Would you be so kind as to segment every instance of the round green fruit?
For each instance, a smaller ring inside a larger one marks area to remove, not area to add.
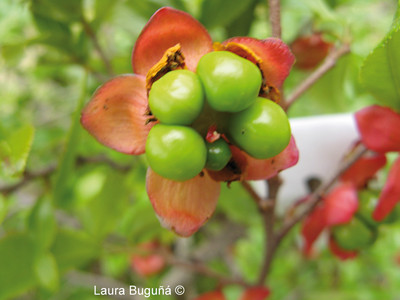
[[[230,159],[232,155],[231,151],[228,144],[224,139],[221,138],[216,141],[212,143],[206,143],[207,149],[207,155],[206,168],[210,170],[217,171],[221,170],[222,169],[226,166]]]
[[[203,139],[192,127],[158,124],[150,130],[146,143],[146,154],[148,162],[153,171],[166,178],[177,181],[184,181],[192,178],[199,174],[205,166],[207,155],[207,149]]]
[[[152,84],[149,94],[149,106],[152,113],[161,123],[179,125],[189,125],[198,117],[202,110],[204,102],[204,95],[201,83],[197,75],[191,71],[185,70],[175,70],[168,73]]]
[[[356,217],[354,217],[349,223],[332,227],[331,230],[334,238],[337,244],[342,248],[346,250],[359,250],[371,246],[374,242],[376,240],[377,234],[376,230],[370,227],[360,219]]]
[[[372,214],[375,208],[378,201],[379,195],[377,192],[369,190],[363,190],[358,193],[359,201],[359,207],[357,213],[358,216],[364,221],[371,226],[377,226],[379,223],[372,218]]]
[[[272,157],[278,154],[286,148],[290,141],[291,135],[290,125],[286,114],[279,105],[270,100],[258,97],[253,105],[243,111],[232,115],[229,121],[229,125],[228,129],[229,137],[237,146],[246,152],[251,156],[258,159],[264,159]]]
[[[365,221],[365,222],[371,226],[376,226],[380,224],[389,224],[393,223],[400,218],[400,206],[396,204],[396,206],[385,219],[380,222],[374,220],[372,216],[378,202],[379,198],[379,191],[367,190],[363,190],[358,193],[359,199],[359,209],[358,207],[357,215]]]
[[[197,67],[197,72],[204,87],[206,98],[211,107],[217,111],[230,112],[237,112],[243,110],[251,105],[255,100],[259,93],[262,81],[261,72],[257,66],[251,62],[237,55],[227,51],[215,51],[204,55],[200,60]]]

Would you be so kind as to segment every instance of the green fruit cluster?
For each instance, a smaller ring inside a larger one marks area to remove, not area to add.
[[[359,206],[358,210],[353,218],[349,223],[332,227],[332,233],[335,240],[344,250],[359,250],[367,248],[373,245],[378,236],[379,227],[384,224],[390,224],[396,221],[400,216],[400,206],[398,206],[381,222],[376,221],[372,218],[372,214],[378,202],[379,192],[367,189],[366,189],[359,192]]]
[[[217,126],[218,133],[225,135],[229,141],[253,157],[259,159],[264,159],[272,157],[284,150],[290,141],[291,133],[290,126],[286,114],[279,105],[270,100],[258,96],[262,83],[262,76],[258,67],[250,61],[230,52],[224,51],[218,51],[206,54],[200,59],[196,73],[186,70],[176,70],[169,72],[154,83],[149,92],[149,106],[151,113],[160,121],[150,130],[146,144],[146,154],[150,167],[157,173],[166,178],[178,181],[183,181],[193,178],[205,168],[216,171],[223,169],[231,159],[231,150],[225,138],[220,138],[212,142],[206,142],[205,137],[211,125]]]

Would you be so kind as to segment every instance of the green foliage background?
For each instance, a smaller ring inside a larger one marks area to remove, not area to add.
[[[270,36],[267,1],[242,0],[1,0],[0,5],[0,167],[1,187],[24,183],[20,189],[4,190],[0,198],[0,299],[93,299],[93,277],[149,287],[160,286],[175,267],[170,267],[150,279],[143,279],[129,267],[129,258],[141,242],[156,239],[167,245],[177,247],[182,241],[160,226],[145,192],[146,158],[122,155],[100,145],[82,129],[79,123],[80,110],[97,87],[115,74],[131,73],[130,56],[136,39],[148,19],[159,7],[168,5],[189,12],[206,26],[215,41],[222,41],[229,36],[244,35],[262,38]],[[298,34],[314,30],[326,32],[326,38],[337,44],[351,40],[352,53],[345,57],[296,103],[289,112],[291,117],[352,111],[376,101],[360,83],[359,74],[363,61],[388,32],[396,9],[396,1],[358,0],[282,0],[283,41],[290,43]],[[300,242],[297,229],[283,244],[274,263],[268,284],[272,291],[271,299],[341,299],[400,299],[400,266],[398,262],[400,247],[399,225],[382,228],[379,241],[354,261],[340,262],[321,245],[321,254],[316,260],[304,260],[300,252]],[[229,251],[206,262],[210,267],[223,274],[239,272],[248,280],[255,280],[262,260],[264,244],[262,224],[252,200],[239,185],[233,184],[231,189],[224,188],[215,216],[200,232],[190,239],[190,252],[205,246],[215,251],[209,243],[211,237],[222,235],[229,229],[242,233]],[[191,295],[215,289],[215,280],[195,274],[190,286]],[[308,73],[294,70],[286,82],[285,90],[288,94]],[[374,78],[367,61],[362,78],[366,86]],[[237,299],[241,288],[227,286],[226,291],[230,299]],[[400,53],[397,33],[392,51]],[[372,88],[371,93],[381,95],[380,90]]]

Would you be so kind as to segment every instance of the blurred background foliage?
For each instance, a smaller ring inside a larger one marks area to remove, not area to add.
[[[132,72],[130,61],[132,48],[141,30],[151,15],[162,6],[170,6],[189,12],[206,26],[215,41],[222,41],[228,37],[242,35],[263,38],[270,36],[267,1],[250,0],[0,0],[0,185],[0,299],[93,299],[93,284],[116,286],[133,284],[146,287],[183,283],[187,289],[187,299],[216,287],[216,280],[173,265],[148,278],[142,277],[130,267],[130,259],[140,243],[156,240],[183,259],[195,258],[222,274],[241,274],[246,280],[255,280],[262,260],[264,244],[262,224],[253,201],[239,185],[233,183],[230,189],[224,187],[215,215],[199,233],[185,241],[161,228],[148,199],[145,189],[146,158],[123,155],[101,146],[82,129],[79,123],[80,110],[99,85],[116,74]],[[325,38],[335,44],[351,41],[352,54],[346,56],[295,104],[288,113],[291,117],[354,111],[375,101],[359,84],[359,69],[364,59],[385,35],[390,26],[396,6],[395,1],[361,0],[282,0],[283,41],[290,43],[299,35],[319,31],[324,32]],[[296,230],[285,240],[274,263],[269,282],[272,292],[271,299],[363,299],[400,299],[400,245],[399,224],[382,229],[380,241],[354,261],[339,262],[323,246],[317,260],[304,260],[300,252],[300,240]],[[310,73],[294,69],[284,86],[286,94]],[[242,289],[228,285],[225,289],[230,299],[237,299]]]

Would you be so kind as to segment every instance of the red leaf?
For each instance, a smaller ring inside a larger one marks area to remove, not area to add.
[[[387,107],[382,107],[377,105],[373,105],[360,110],[355,115],[357,125],[361,135],[362,141],[368,149],[378,152],[384,153],[394,151],[400,151],[400,136],[399,132],[400,124],[400,115]]]
[[[196,232],[211,216],[215,209],[220,191],[220,184],[209,177],[208,173],[204,172],[190,180],[179,182],[163,178],[149,168],[147,172],[146,184],[147,192],[154,209],[158,216],[163,226],[174,231],[179,235],[184,236],[189,236]]]
[[[252,287],[254,288],[250,288],[246,289],[242,295],[239,300],[266,300],[270,293],[270,291],[268,288],[264,287]]]
[[[260,67],[269,84],[279,89],[282,85],[287,76],[288,76],[295,59],[288,46],[279,39],[273,38],[269,38],[264,40],[260,40],[248,37],[235,37],[227,40],[222,44],[226,44],[232,42],[242,44],[250,48],[258,56],[263,60]]]
[[[150,19],[142,31],[136,42],[132,56],[132,64],[134,72],[142,75],[146,75],[150,68],[160,60],[167,49],[179,43],[182,47],[182,52],[185,57],[185,63],[189,70],[195,71],[198,62],[201,57],[212,50],[212,40],[205,28],[200,23],[187,13],[169,7],[165,7],[158,10]]]
[[[83,127],[101,143],[106,146],[123,153],[138,155],[144,153],[146,140],[148,133],[154,124],[154,122],[145,125],[148,118],[145,114],[147,107],[147,100],[144,77],[136,75],[123,75],[110,80],[97,89],[91,99],[82,112],[81,121]]]
[[[394,208],[399,201],[400,203],[400,155],[391,167],[388,176],[387,180],[384,186],[378,201],[378,203],[373,213],[373,218],[377,221],[382,221]]]
[[[345,183],[337,187],[331,192],[328,194],[324,200],[326,224],[330,226],[348,223],[352,218],[358,208],[358,197],[357,192],[353,184]]]
[[[381,168],[385,166],[386,162],[386,158],[385,155],[376,153],[372,156],[368,157],[363,157],[357,160],[347,171],[343,173],[340,179],[344,182],[349,182],[354,184],[357,189],[363,188],[374,176]]]
[[[330,237],[329,244],[330,249],[331,251],[334,255],[342,260],[352,259],[356,257],[357,257],[358,253],[357,251],[351,250],[347,250],[343,249],[334,241],[333,237]]]

